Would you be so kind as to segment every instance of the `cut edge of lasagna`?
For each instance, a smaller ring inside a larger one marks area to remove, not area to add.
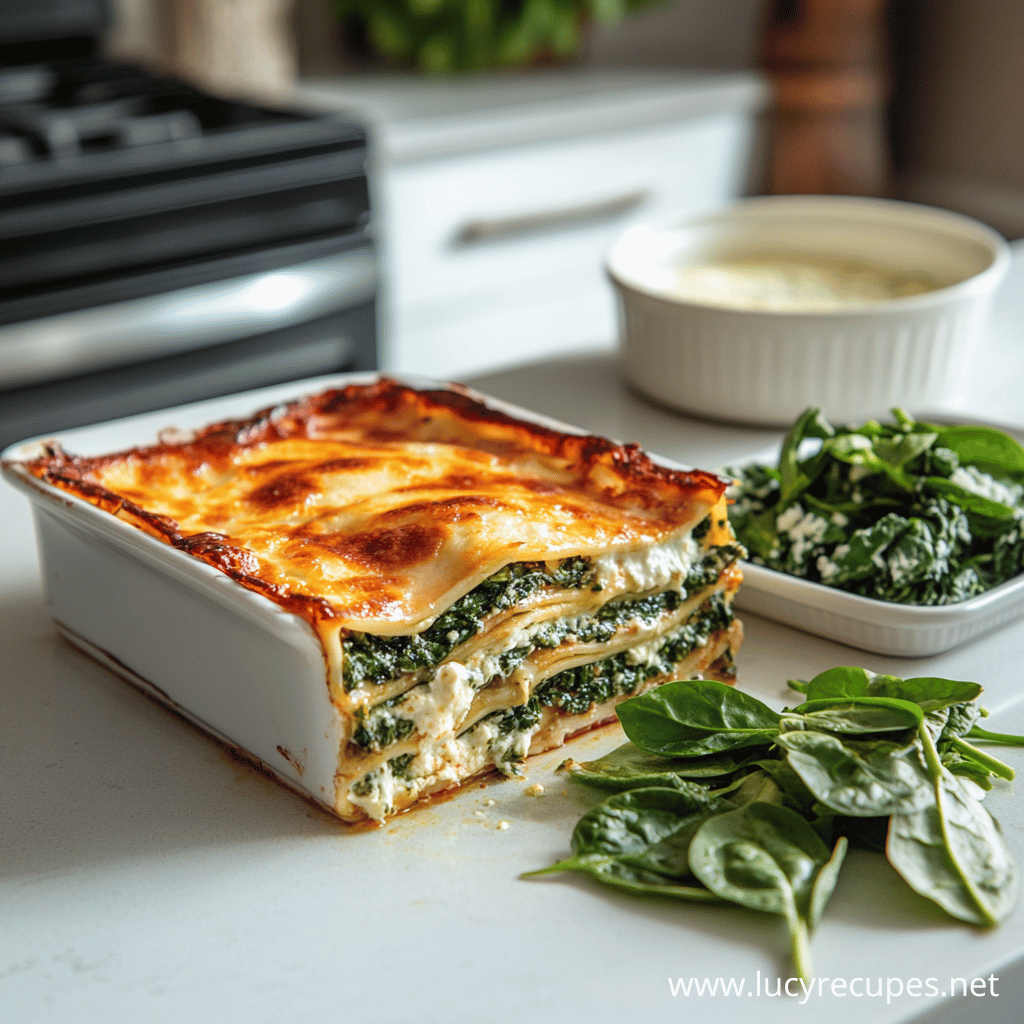
[[[335,811],[344,821],[382,820],[427,797],[495,770],[517,776],[526,757],[613,719],[615,704],[670,680],[708,674],[730,682],[743,629],[730,612],[744,550],[734,541],[725,512],[725,481],[711,473],[670,469],[652,461],[637,446],[556,430],[490,407],[463,388],[419,390],[382,377],[375,383],[332,390],[146,446],[99,457],[74,457],[54,445],[25,468],[41,479],[78,496],[208,564],[309,622],[323,646],[330,699],[344,725],[335,783]]]

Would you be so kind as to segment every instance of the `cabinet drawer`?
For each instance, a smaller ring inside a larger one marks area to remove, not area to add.
[[[611,289],[604,281],[590,282],[588,276],[578,274],[534,281],[502,291],[494,290],[444,306],[404,310],[398,314],[383,355],[383,367],[394,372],[414,372],[441,379],[454,380],[575,349],[613,347],[616,334],[614,297]]]
[[[748,174],[753,126],[751,114],[729,113],[554,143],[459,155],[446,159],[394,166],[382,178],[384,253],[393,301],[401,306],[441,300],[574,269],[590,268],[597,277],[605,250],[629,224],[642,219],[688,215],[715,207],[738,195]]]

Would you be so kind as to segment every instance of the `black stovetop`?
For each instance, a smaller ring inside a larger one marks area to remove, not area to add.
[[[212,95],[179,80],[90,52],[70,53],[67,45],[57,48],[58,56],[46,60],[47,46],[0,46],[0,324],[182,287],[323,255],[367,238],[369,218],[365,131],[337,114],[288,109]]]

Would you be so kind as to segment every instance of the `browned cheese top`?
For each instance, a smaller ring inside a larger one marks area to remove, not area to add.
[[[673,471],[657,465],[635,446],[556,431],[493,410],[460,389],[420,391],[384,378],[371,385],[354,385],[261,411],[248,420],[216,423],[188,436],[101,457],[76,457],[56,448],[27,466],[33,474],[79,496],[218,568],[320,627],[392,634],[420,630],[449,605],[506,564],[642,548],[695,525],[721,496],[727,483],[711,473]]]

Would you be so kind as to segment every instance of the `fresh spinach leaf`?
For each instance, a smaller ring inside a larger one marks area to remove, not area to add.
[[[1016,901],[1019,883],[1016,865],[996,822],[982,805],[965,791],[957,778],[942,766],[926,722],[919,728],[919,737],[935,798],[929,805],[912,814],[896,814],[891,817],[886,855],[893,866],[916,891],[937,903],[953,916],[980,926],[994,926],[1009,913]]]
[[[957,780],[947,771],[938,784],[938,801],[913,814],[891,816],[886,850],[890,863],[914,890],[935,902],[953,916],[979,926],[992,926],[1004,918],[1016,902],[1019,883],[1015,863],[996,822],[979,802],[966,794]]]
[[[785,793],[770,773],[762,769],[735,778],[727,787],[715,790],[716,796],[727,797],[733,806],[740,807],[756,802],[776,804],[782,805],[785,801]]]
[[[1012,522],[1018,517],[1018,511],[1011,507],[978,494],[945,478],[928,476],[924,480],[924,485],[932,492],[941,496],[968,511],[1000,522]]]
[[[606,884],[640,894],[664,895],[686,900],[718,903],[718,897],[698,884],[690,868],[688,856],[691,841],[699,826],[710,816],[732,810],[732,805],[707,793],[701,786],[685,790],[652,787],[615,794],[583,816],[577,825],[571,841],[572,856],[547,868],[527,873],[524,878],[564,871],[581,871]]]
[[[1018,479],[1024,476],[1024,448],[1010,437],[1000,431],[989,428],[968,426],[937,427],[937,444],[956,453],[961,464],[974,465],[984,472],[1010,476]]]
[[[809,408],[801,414],[787,433],[783,441],[777,466],[780,484],[779,510],[789,505],[811,482],[811,478],[801,470],[798,459],[798,453],[801,443],[808,438],[829,438],[836,432],[825,419],[818,408]]]
[[[754,802],[732,812],[711,817],[701,825],[690,843],[689,860],[693,873],[711,892],[742,906],[783,916],[789,929],[795,967],[802,978],[811,978],[809,935],[833,889],[847,843],[841,839],[831,854],[816,832],[797,812],[779,805]]]
[[[936,677],[918,677],[902,680],[892,676],[879,676],[872,682],[872,691],[875,695],[891,697],[915,703],[926,713],[976,700],[984,690],[979,684],[968,681],[953,680]]]
[[[913,702],[887,697],[865,697],[821,699],[811,700],[799,706],[790,714],[784,714],[780,727],[782,731],[795,731],[801,729],[811,729],[846,734],[902,731],[917,728],[923,718],[921,709]]]
[[[874,453],[883,462],[897,468],[902,468],[929,449],[939,436],[935,432],[919,432],[902,434],[892,438],[880,438],[874,442]]]
[[[932,801],[930,778],[913,747],[889,741],[871,741],[864,743],[819,732],[808,731],[782,733],[776,742],[785,749],[787,761],[819,802],[841,815],[857,817],[872,817],[919,810]]]
[[[946,724],[937,741],[940,745],[956,737],[965,736],[974,726],[981,714],[981,708],[974,702],[966,702],[952,705],[948,708],[948,714]]]
[[[565,766],[574,780],[599,788],[617,791],[654,786],[665,786],[680,788],[686,780],[712,779],[716,784],[763,756],[763,751],[756,749],[742,756],[727,752],[690,759],[669,759],[643,751],[632,743],[627,743],[601,758],[594,761],[579,763],[569,760]]]
[[[860,667],[846,666],[833,668],[818,674],[805,684],[803,691],[810,700],[864,696],[869,696],[872,675]]]
[[[914,487],[913,480],[902,470],[902,463],[888,460],[880,456],[876,450],[876,446],[885,442],[872,440],[858,433],[834,436],[825,442],[824,449],[829,455],[841,461],[864,470],[869,474],[883,473],[898,487],[905,491],[912,491]]]
[[[860,667],[841,667],[828,670],[811,679],[805,691],[809,701],[836,698],[886,697],[918,704],[924,712],[976,700],[983,690],[977,683],[933,677],[916,677],[904,680],[890,675],[873,675]]]
[[[695,757],[724,751],[767,745],[777,733],[781,716],[759,700],[728,685],[712,680],[689,680],[668,683],[646,694],[627,700],[618,706],[617,713],[627,737],[644,751],[670,757]]]

